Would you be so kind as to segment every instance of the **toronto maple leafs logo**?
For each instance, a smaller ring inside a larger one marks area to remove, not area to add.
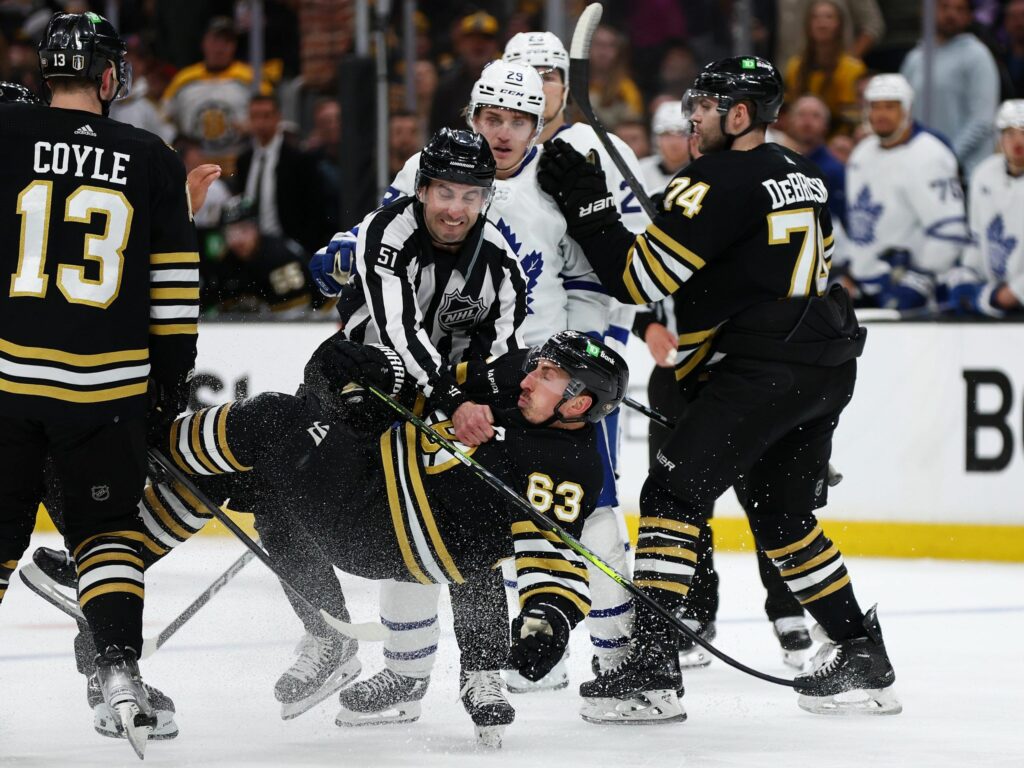
[[[503,218],[499,218],[496,225],[519,260],[527,281],[527,314],[533,314],[532,304],[534,299],[533,291],[543,270],[544,263],[542,254],[537,251],[532,251],[525,255],[521,255],[522,243],[516,236],[511,227]]]
[[[1018,238],[1007,233],[1002,215],[998,213],[991,221],[986,229],[986,239],[988,243],[988,253],[989,267],[992,274],[996,279],[1001,281],[1005,279],[1007,263],[1010,256],[1016,248],[1018,243]]]
[[[848,222],[848,236],[854,242],[861,245],[866,245],[874,242],[876,226],[883,210],[883,205],[872,200],[870,189],[866,184],[848,210],[847,216]]]

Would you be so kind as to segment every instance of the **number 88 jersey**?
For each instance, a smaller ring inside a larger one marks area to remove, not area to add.
[[[198,256],[184,169],[174,152],[153,134],[89,112],[14,104],[0,105],[0,138],[5,148],[5,168],[0,187],[0,414],[97,422],[144,415],[148,408],[147,381],[150,376],[169,385],[181,380],[194,363],[198,313]]]

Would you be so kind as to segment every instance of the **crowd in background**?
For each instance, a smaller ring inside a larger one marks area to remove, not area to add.
[[[339,157],[342,121],[361,117],[344,115],[338,99],[337,64],[353,48],[354,4],[351,0],[264,0],[264,69],[256,74],[246,62],[252,18],[248,2],[180,0],[174,3],[122,0],[117,19],[136,78],[129,98],[114,105],[112,116],[158,133],[179,150],[188,168],[214,161],[225,170],[199,215],[204,269],[203,304],[208,313],[273,310],[288,315],[322,304],[309,280],[306,259],[336,231],[357,223],[338,220],[345,188]],[[865,118],[864,89],[876,73],[901,72],[918,97],[922,90],[921,0],[753,0],[752,53],[771,59],[784,75],[788,100],[771,138],[809,156],[813,154],[829,180],[835,217],[847,225],[845,167],[855,147],[871,130]],[[608,0],[591,48],[590,97],[601,120],[643,157],[660,157],[651,122],[661,104],[678,102],[704,62],[733,52],[731,0]],[[516,32],[544,29],[543,0],[480,0],[470,7],[456,2],[423,4],[415,16],[415,109],[407,108],[400,11],[395,11],[390,30],[389,170],[396,173],[436,127],[465,125],[463,113],[473,83]],[[927,126],[955,155],[965,190],[975,168],[997,148],[994,117],[1001,101],[1024,96],[1024,0],[936,0],[936,43],[930,117]],[[41,93],[35,46],[53,10],[106,12],[107,3],[78,0],[0,2],[0,79],[19,82]],[[914,120],[922,123],[923,98],[910,101]],[[586,4],[568,2],[570,19]]]

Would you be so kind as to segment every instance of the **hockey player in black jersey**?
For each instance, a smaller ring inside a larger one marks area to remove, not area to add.
[[[841,287],[825,292],[834,242],[825,182],[817,169],[795,153],[764,140],[765,126],[775,120],[783,98],[783,83],[775,67],[759,57],[735,57],[707,64],[683,100],[704,156],[687,166],[669,183],[657,217],[643,234],[635,237],[621,225],[600,171],[565,143],[549,143],[541,161],[540,184],[560,203],[574,238],[578,239],[607,288],[620,300],[643,304],[674,293],[681,322],[675,378],[690,391],[691,404],[657,455],[641,496],[641,520],[635,566],[635,581],[671,610],[683,605],[694,571],[695,545],[705,524],[701,511],[739,478],[746,480],[751,530],[794,594],[829,636],[804,680],[800,706],[814,712],[900,712],[891,690],[894,679],[874,608],[865,613],[858,606],[842,556],[817,523],[813,510],[823,505],[833,430],[852,395],[864,334]],[[629,658],[616,670],[582,686],[581,693],[592,702],[584,717],[597,722],[670,721],[686,718],[675,694],[681,685],[671,628],[654,613],[639,610]]]
[[[145,478],[147,414],[152,428],[167,423],[183,408],[194,358],[198,309],[197,254],[182,164],[158,137],[105,117],[111,102],[131,87],[124,43],[106,19],[88,14],[58,14],[51,19],[39,47],[41,73],[51,93],[50,108],[22,103],[0,105],[0,134],[5,150],[5,172],[1,182],[7,213],[0,217],[4,296],[0,310],[0,599],[30,538],[43,485],[44,457],[51,456],[66,508],[65,537],[78,562],[80,605],[98,641],[98,687],[140,756],[155,720],[137,669],[144,590],[140,553],[145,541],[135,511]]]

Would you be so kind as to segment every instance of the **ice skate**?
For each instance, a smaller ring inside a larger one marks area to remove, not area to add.
[[[413,678],[385,669],[365,680],[360,681],[342,690],[339,696],[341,708],[336,718],[336,724],[340,726],[357,726],[415,722],[421,713],[420,702],[429,687],[429,677]]]
[[[633,640],[625,660],[618,667],[580,685],[580,693],[584,700],[580,715],[585,721],[597,724],[607,723],[629,725],[680,722],[687,718],[680,701],[683,691],[682,677],[674,646],[667,642]]]
[[[151,708],[156,718],[156,723],[149,737],[150,740],[168,740],[177,737],[179,732],[175,719],[176,710],[171,698],[158,689],[143,683],[143,687],[148,696]],[[124,730],[119,727],[119,722],[104,700],[98,677],[94,674],[87,679],[87,702],[94,715],[94,729],[101,735],[112,738],[127,738]]]
[[[679,633],[680,638],[679,647],[679,664],[682,669],[693,669],[707,667],[713,660],[713,655],[687,635]],[[681,619],[686,626],[699,635],[704,640],[711,643],[716,637],[716,626],[714,620],[704,623],[692,618]]]
[[[484,671],[460,672],[460,695],[465,709],[473,721],[476,729],[476,740],[479,747],[491,749],[500,748],[502,736],[506,727],[515,720],[515,711],[502,692],[503,681],[500,672],[496,671]]]
[[[503,670],[506,688],[511,693],[515,694],[554,691],[568,687],[569,682],[564,655],[546,676],[536,681],[531,681],[524,677],[517,671],[513,669]]]
[[[338,635],[323,637],[307,633],[296,647],[297,659],[289,669],[284,672],[275,685],[275,696],[281,703],[281,717],[285,720],[292,719],[304,713],[356,678],[362,669],[357,656],[358,644],[356,640]]]
[[[53,549],[46,547],[39,547],[32,553],[32,561],[53,581],[63,587],[77,590],[77,570],[75,562],[67,551]]]
[[[798,688],[799,695],[798,704],[802,709],[817,714],[897,714],[903,710],[892,689],[896,675],[886,653],[875,606],[864,616],[863,625],[867,635],[833,644],[827,637],[821,637],[823,644],[811,661],[811,670],[795,679],[813,684],[811,688]],[[814,635],[819,635],[820,627],[815,627]]]
[[[773,623],[773,630],[782,650],[784,663],[798,671],[804,671],[807,666],[813,642],[803,616],[789,616],[776,619]]]
[[[111,646],[96,658],[97,668],[96,674],[105,704],[113,714],[114,725],[124,733],[138,757],[143,760],[148,740],[157,722],[139,672],[135,650]]]

